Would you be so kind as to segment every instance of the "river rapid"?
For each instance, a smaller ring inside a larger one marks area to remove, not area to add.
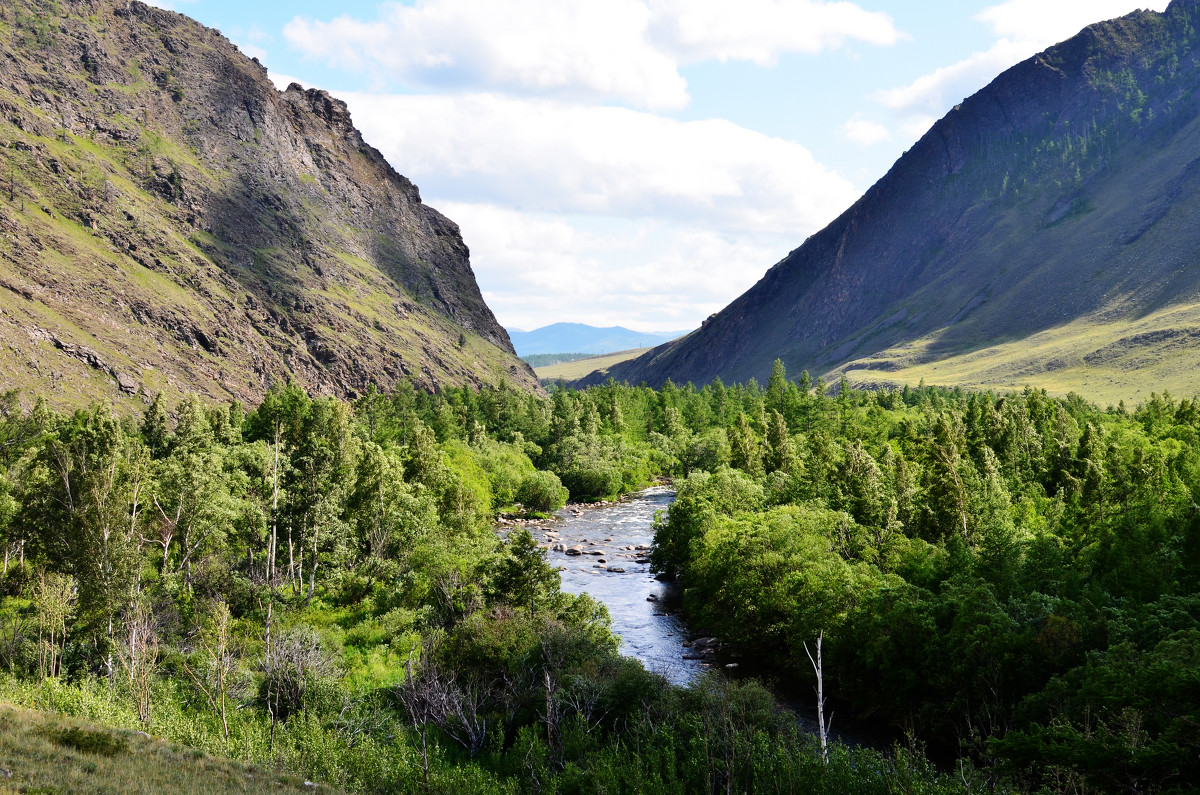
[[[656,512],[667,510],[676,493],[666,487],[656,487],[634,494],[618,503],[599,506],[569,506],[561,511],[548,536],[544,530],[540,541],[550,544],[549,561],[560,568],[563,590],[572,594],[586,593],[606,605],[612,619],[612,629],[621,641],[620,652],[641,661],[647,669],[681,685],[689,684],[708,667],[704,661],[684,658],[690,655],[688,630],[680,619],[665,609],[671,600],[670,586],[655,579],[646,560],[653,538],[653,520]],[[573,547],[583,553],[576,555],[566,553]]]

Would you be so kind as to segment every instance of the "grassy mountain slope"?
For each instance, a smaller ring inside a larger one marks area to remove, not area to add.
[[[642,348],[610,353],[543,366],[534,369],[541,381],[555,381],[562,380],[568,382],[582,378],[593,372],[606,373],[612,366],[635,358],[647,352],[650,348]]]
[[[271,381],[293,378],[313,392],[348,396],[375,382],[387,387],[406,375],[427,386],[512,380],[531,387],[535,382],[480,296],[457,225],[422,203],[417,189],[360,138],[342,101],[295,85],[277,92],[262,66],[239,53],[223,36],[175,13],[124,0],[15,0],[0,6],[0,380],[75,403],[102,395],[126,400],[145,393],[193,391],[215,399],[255,399]]]
[[[1200,207],[1200,39],[1196,34],[1200,5],[1194,0],[1176,0],[1165,13],[1141,12],[1088,27],[1079,35],[1010,69],[944,117],[851,208],[768,271],[760,282],[690,335],[609,372],[632,382],[764,379],[777,356],[794,372],[847,373],[857,382],[905,382],[923,375],[936,383],[1086,385],[1113,377],[1108,395],[1131,397],[1154,375],[1147,369],[1162,339],[1187,339],[1198,320],[1192,308],[1200,298],[1200,228],[1191,221]],[[1200,370],[1180,366],[1174,382],[1181,391],[1200,391]],[[1073,339],[1062,354],[1022,342],[1036,336],[1040,342]],[[993,358],[1007,362],[999,371],[988,370]]]

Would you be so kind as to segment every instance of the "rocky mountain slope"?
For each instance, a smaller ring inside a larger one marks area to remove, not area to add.
[[[760,282],[691,334],[608,373],[631,382],[765,379],[776,356],[782,358],[791,373],[845,374],[857,382],[959,383],[980,386],[1048,385],[1059,391],[1075,389],[1100,397],[1132,397],[1159,384],[1190,392],[1200,388],[1200,191],[1200,1],[1175,0],[1165,13],[1141,12],[1090,27],[1066,41],[1010,69],[939,121],[851,208],[768,271]]]
[[[354,128],[344,103],[322,92],[293,85],[280,93],[259,63],[244,56],[222,35],[180,15],[125,0],[10,0],[0,6],[0,386],[30,389],[70,404],[101,397],[136,401],[159,391],[199,393],[212,399],[255,399],[272,382],[293,378],[312,392],[350,397],[373,382],[386,388],[408,375],[424,386],[510,381],[529,386],[537,384],[481,297],[457,225],[422,202],[416,186],[394,171]]]

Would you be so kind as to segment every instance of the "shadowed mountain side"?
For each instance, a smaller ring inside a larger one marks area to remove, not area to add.
[[[194,391],[209,398],[255,400],[271,382],[293,378],[312,392],[351,397],[373,382],[385,388],[408,376],[430,390],[446,384],[513,382],[536,389],[533,371],[517,359],[507,335],[482,299],[457,225],[423,203],[415,185],[394,171],[354,127],[344,103],[319,90],[276,90],[262,66],[238,52],[224,37],[179,14],[121,0],[80,0],[51,6],[21,0],[0,10],[0,218],[0,379],[74,403],[96,397]]]
[[[939,121],[851,208],[768,271],[761,281],[690,335],[612,369],[608,375],[632,382],[765,379],[776,356],[794,373],[892,367],[890,352],[924,362],[936,361],[1016,340],[1085,318],[1107,323],[1142,318],[1170,304],[1192,302],[1200,291],[1195,252],[1200,249],[1200,227],[1191,222],[1200,206],[1200,136],[1196,89],[1200,84],[1195,27],[1200,10],[1196,0],[1176,0],[1165,13],[1141,12],[1088,27],[1075,37],[1010,69]]]

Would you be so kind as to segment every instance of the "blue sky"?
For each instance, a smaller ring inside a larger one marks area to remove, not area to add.
[[[1008,67],[1094,22],[1143,8],[1164,9],[1167,1],[1089,0],[879,0],[420,0],[369,2],[158,0],[159,4],[219,29],[249,55],[259,57],[281,87],[292,80],[326,89],[347,101],[363,136],[420,187],[424,200],[460,224],[483,295],[504,326],[527,329],[562,321],[661,330],[692,328],[753,284],[768,268],[850,205],[941,115]]]

